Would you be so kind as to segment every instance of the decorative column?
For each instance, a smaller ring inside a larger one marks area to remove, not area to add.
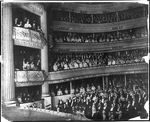
[[[48,74],[48,45],[46,45],[42,48],[44,49],[41,49],[41,70],[43,70],[47,73],[45,74]],[[45,14],[47,14],[46,10],[44,11],[43,9],[43,13],[41,17],[41,28],[45,35],[44,36],[46,39],[47,41],[47,15]],[[42,98],[50,96],[49,95],[49,86],[48,81],[45,81],[43,85],[42,86]]]
[[[2,8],[2,40],[2,102],[5,103],[6,106],[13,105],[15,105],[16,101],[15,100],[15,90],[14,73],[14,63],[13,46],[14,46],[13,43],[12,36],[13,32],[12,15],[12,4],[10,3],[3,3]]]

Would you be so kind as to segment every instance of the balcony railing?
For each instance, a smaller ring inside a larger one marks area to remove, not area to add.
[[[46,43],[46,41],[43,35],[41,34],[39,33],[41,32],[34,31],[32,30],[19,27],[13,27],[13,34],[14,44],[16,45],[25,46],[29,47],[42,49]]]
[[[129,29],[134,28],[143,27],[141,26],[146,26],[147,24],[147,17],[143,17],[139,18],[130,20],[123,21],[111,23],[97,24],[87,24],[73,23],[69,22],[57,21],[53,21],[53,31],[57,31],[72,32],[90,33],[94,33],[107,32],[121,30]]]
[[[44,83],[45,77],[43,73],[43,71],[15,71],[15,79],[16,85],[17,87],[26,86],[41,85]]]
[[[89,51],[103,51],[103,52],[111,50],[112,52],[112,50],[116,51],[118,50],[129,49],[142,48],[148,46],[148,38],[138,38],[136,39],[129,40],[117,41],[113,42],[99,43],[56,43],[56,44],[53,49],[53,51],[62,51],[67,52],[65,51],[69,52],[68,51],[72,52]]]
[[[79,79],[93,77],[104,76],[108,75],[123,74],[138,73],[147,72],[148,70],[148,65],[145,63],[138,63],[134,64],[126,64],[124,65],[110,66],[96,67],[84,68],[69,70],[53,72],[49,72],[48,79],[50,84],[51,83],[56,83],[69,81]]]

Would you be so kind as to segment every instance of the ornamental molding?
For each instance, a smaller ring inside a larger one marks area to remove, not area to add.
[[[44,83],[45,78],[43,72],[44,71],[15,71],[15,82],[18,83],[22,83],[33,82],[34,83],[43,81]]]
[[[108,74],[107,73],[105,74],[99,74],[91,75],[83,76],[75,77],[64,79],[58,80],[48,81],[49,84],[54,84],[66,82],[77,80],[86,78],[90,78],[104,76],[115,75],[122,74],[120,75],[127,74],[133,74],[137,73],[135,74],[142,73],[148,73],[148,70],[142,70],[140,71],[134,71],[120,72],[116,72]]]
[[[65,82],[67,81],[79,79],[91,77],[104,76],[110,75],[125,74],[135,73],[146,72],[148,71],[148,65],[145,63],[138,63],[136,64],[129,64],[114,66],[108,66],[98,67],[82,68],[75,69],[62,71],[53,72],[49,72],[48,79],[49,83],[54,82],[58,83],[59,82]]]
[[[13,33],[14,45],[18,45],[23,46],[34,48],[43,49],[44,46],[47,45],[47,42],[43,35],[38,32],[32,30],[19,27],[13,27]]]
[[[16,87],[21,87],[30,86],[43,85],[44,83],[44,81],[37,81],[39,82],[35,81],[33,82],[16,82]]]
[[[31,12],[33,13],[41,16],[45,10],[44,11],[44,6],[41,4],[37,3],[23,2],[21,3],[14,3],[14,6],[16,6]]]

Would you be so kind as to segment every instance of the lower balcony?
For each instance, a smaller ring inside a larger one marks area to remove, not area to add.
[[[56,83],[69,81],[74,80],[85,78],[96,77],[101,76],[105,76],[119,74],[125,74],[140,73],[147,72],[148,70],[148,64],[144,63],[137,63],[135,64],[126,64],[124,65],[110,66],[96,67],[84,68],[69,70],[53,72],[49,72],[48,79],[49,80],[49,84],[51,84]]]
[[[16,87],[32,86],[37,85],[42,85],[44,83],[44,79],[45,80],[43,71],[15,71],[15,79]]]

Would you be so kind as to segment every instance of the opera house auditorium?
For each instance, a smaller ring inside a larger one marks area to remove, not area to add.
[[[104,121],[107,120],[111,121],[118,120],[149,120],[149,114],[149,88],[148,65],[146,58],[149,53],[148,34],[148,4],[144,4],[136,2],[99,2],[95,3],[79,2],[70,3],[62,2],[52,3],[16,2],[11,3],[2,3],[2,59],[1,64],[2,70],[1,88],[2,110],[2,116],[9,121],[18,121],[25,120],[29,121],[48,120],[100,120]]]

